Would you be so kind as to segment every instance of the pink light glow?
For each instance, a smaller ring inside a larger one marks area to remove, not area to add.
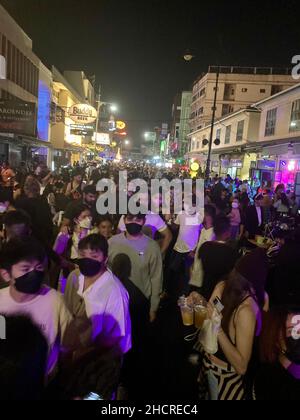
[[[290,161],[288,165],[288,170],[291,171],[295,171],[296,167],[296,161]]]

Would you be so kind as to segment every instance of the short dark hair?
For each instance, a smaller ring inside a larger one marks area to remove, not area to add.
[[[3,203],[8,202],[12,202],[12,191],[8,188],[1,188],[0,186],[0,202]]]
[[[92,185],[88,185],[84,188],[83,193],[86,194],[90,194],[97,195],[97,193],[96,186]]]
[[[213,220],[214,221],[215,221],[216,215],[216,208],[212,205],[211,205],[207,204],[209,205],[205,205],[204,209],[204,213],[211,217]]]
[[[77,218],[86,210],[91,211],[89,207],[83,204],[79,203],[78,205],[74,206],[74,208],[72,212],[72,218],[73,220]]]
[[[107,241],[102,235],[98,234],[92,234],[81,240],[78,247],[79,251],[83,251],[89,249],[93,251],[101,251],[106,259],[107,255],[108,257],[108,243]]]
[[[136,218],[140,220],[144,220],[145,222],[146,218],[146,214],[140,213],[135,214],[129,213],[128,212],[125,216],[125,218]]]
[[[44,262],[47,257],[46,251],[39,241],[33,238],[27,238],[22,240],[18,239],[13,239],[4,245],[0,253],[0,267],[6,270],[11,270],[12,266],[22,261],[32,261],[36,259],[40,262]]]
[[[96,225],[98,226],[102,223],[104,222],[108,222],[112,224],[113,226],[113,221],[111,217],[108,215],[102,215],[104,216],[99,216],[96,220]]]
[[[216,236],[219,237],[230,230],[231,225],[230,223],[230,219],[226,216],[222,214],[216,217],[214,224],[214,231]]]
[[[28,227],[31,227],[31,219],[30,217],[25,211],[21,210],[15,210],[17,211],[12,211],[7,213],[4,217],[3,222],[6,227],[10,227],[16,225],[24,225]]]

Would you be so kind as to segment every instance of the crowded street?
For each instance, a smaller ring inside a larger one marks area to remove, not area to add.
[[[149,83],[149,90],[141,103],[139,96],[144,94],[133,82],[126,67],[128,56],[116,67],[111,51],[101,65],[87,56],[95,55],[98,47],[91,38],[106,33],[107,27],[101,25],[90,32],[89,45],[81,57],[72,45],[61,55],[51,46],[54,41],[37,35],[41,29],[34,23],[43,12],[56,17],[55,7],[47,0],[33,11],[29,21],[20,0],[15,6],[0,0],[0,401],[59,401],[100,400],[105,414],[120,414],[117,407],[134,407],[134,403],[167,403],[155,414],[181,414],[199,415],[202,401],[239,400],[300,401],[300,93],[299,56],[286,58],[283,53],[278,65],[258,66],[263,61],[252,55],[252,66],[231,66],[224,50],[219,54],[224,64],[199,63],[197,51],[189,49],[182,53],[172,75],[163,68],[166,91],[156,92],[160,99],[151,105],[152,67],[139,81]],[[143,10],[123,11],[133,24],[144,15]],[[148,0],[156,11],[179,18],[178,9],[166,12],[157,2]],[[192,18],[185,22],[186,32],[195,37],[198,27]],[[111,9],[95,4],[95,21]],[[57,35],[62,38],[65,15],[62,6]],[[125,88],[116,82],[116,71],[125,76]],[[138,33],[150,50],[144,28],[138,26]],[[125,55],[142,53],[131,44]],[[74,19],[86,22],[74,5]],[[159,50],[160,35],[153,32],[153,39]],[[107,51],[100,42],[99,54],[104,57]],[[118,30],[115,34],[119,41],[125,33]],[[167,102],[168,113],[157,102]],[[300,7],[295,3],[293,16]],[[31,36],[39,54],[34,51]],[[118,94],[122,100],[114,104]],[[70,0],[60,0],[67,6]],[[85,12],[86,20],[93,17]]]

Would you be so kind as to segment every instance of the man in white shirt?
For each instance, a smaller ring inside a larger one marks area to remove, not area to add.
[[[203,244],[207,242],[214,241],[215,239],[214,224],[216,217],[216,208],[211,205],[205,205],[203,225],[201,232],[199,241],[196,249],[194,263],[191,272],[191,282],[196,282],[200,277],[202,272],[201,261],[199,257],[199,251]]]
[[[13,315],[24,315],[29,317],[40,329],[47,340],[49,347],[48,361],[46,375],[47,376],[54,373],[59,358],[60,352],[67,349],[62,347],[64,346],[68,328],[71,326],[73,318],[64,303],[63,298],[58,292],[44,285],[45,275],[45,270],[47,259],[45,251],[41,245],[32,238],[21,241],[17,240],[12,240],[7,243],[1,251],[0,260],[1,276],[11,286],[0,291],[0,305],[1,313],[8,316]]]
[[[131,347],[131,324],[129,312],[129,298],[126,290],[119,280],[108,270],[106,266],[108,255],[108,244],[105,238],[97,234],[93,234],[88,236],[79,243],[79,259],[78,261],[79,269],[71,273],[68,279],[65,294],[65,301],[70,311],[78,322],[77,324],[80,334],[81,343],[83,348],[94,347],[114,352],[114,354],[122,355],[128,352]]]
[[[168,290],[178,295],[187,292],[190,269],[193,262],[193,253],[196,249],[199,240],[200,230],[203,219],[203,215],[197,212],[195,208],[187,209],[180,213],[174,223],[179,226],[179,232],[172,256],[170,266],[170,271],[168,281]]]

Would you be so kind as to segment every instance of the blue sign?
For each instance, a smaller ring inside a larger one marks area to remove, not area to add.
[[[50,120],[51,98],[51,90],[44,82],[40,80],[39,82],[38,97],[38,104],[37,127],[38,137],[40,140],[49,141],[49,128]]]

